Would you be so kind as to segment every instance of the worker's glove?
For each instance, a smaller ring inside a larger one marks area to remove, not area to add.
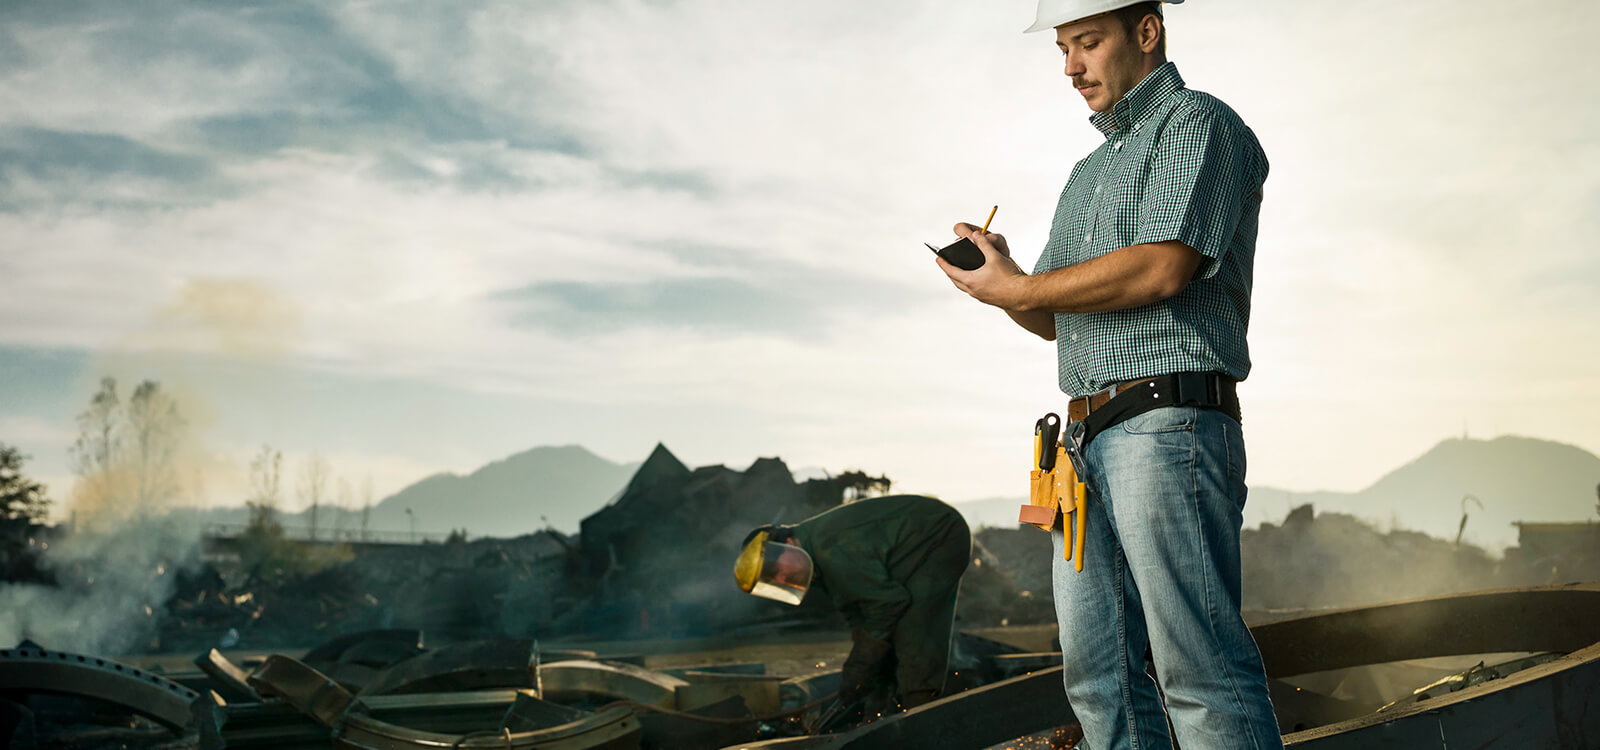
[[[891,644],[868,635],[863,628],[857,627],[852,632],[853,647],[843,666],[841,677],[840,700],[846,707],[860,700],[875,690],[882,682],[882,674],[892,652]]]

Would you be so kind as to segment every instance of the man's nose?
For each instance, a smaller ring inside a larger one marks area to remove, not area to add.
[[[1069,77],[1078,77],[1086,74],[1086,68],[1080,55],[1075,52],[1069,52],[1065,57],[1065,68],[1064,73]]]

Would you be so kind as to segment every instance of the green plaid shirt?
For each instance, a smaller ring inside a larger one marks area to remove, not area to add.
[[[1126,380],[1183,371],[1217,371],[1243,379],[1251,368],[1246,341],[1259,210],[1268,162],[1254,134],[1231,108],[1213,96],[1186,88],[1175,66],[1170,61],[1148,75],[1108,112],[1096,113],[1089,118],[1107,141],[1075,166],[1060,198],[1047,244],[1035,267],[1035,274],[1078,263],[1131,245],[1178,240],[1206,256],[1198,275],[1176,296],[1149,305],[1107,312],[1055,315],[1060,388],[1069,395],[1082,396]]]

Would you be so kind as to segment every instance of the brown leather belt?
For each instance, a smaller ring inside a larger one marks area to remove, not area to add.
[[[1068,405],[1068,422],[1074,422],[1082,421],[1091,413],[1105,406],[1115,395],[1141,384],[1154,380],[1153,376],[1118,383],[1104,390],[1082,397],[1072,399]]]

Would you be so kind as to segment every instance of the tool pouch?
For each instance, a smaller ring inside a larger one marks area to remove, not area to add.
[[[1062,497],[1071,498],[1076,475],[1063,447],[1058,444],[1050,448],[1057,451],[1057,459],[1052,470],[1044,471],[1036,468],[1030,474],[1030,503],[1019,507],[1018,522],[1032,524],[1043,530],[1049,531],[1054,529],[1060,517],[1059,503]]]

